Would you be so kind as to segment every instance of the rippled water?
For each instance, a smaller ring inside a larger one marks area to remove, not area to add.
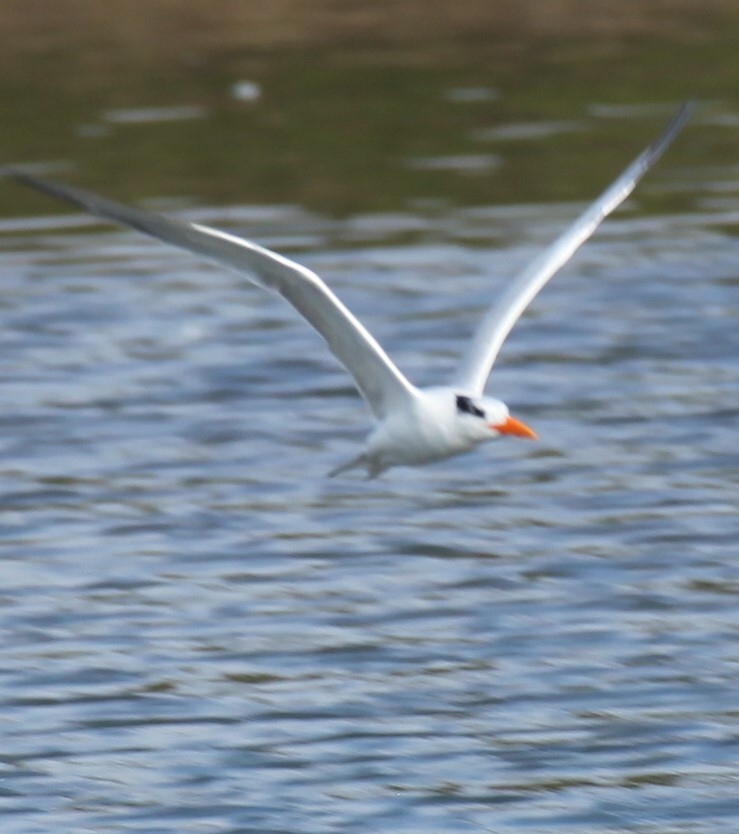
[[[319,340],[287,306],[241,279],[138,236],[64,218],[8,220],[0,228],[2,451],[0,487],[3,569],[0,697],[4,724],[0,794],[4,831],[186,832],[550,832],[728,832],[739,823],[737,424],[739,383],[738,268],[739,182],[736,169],[675,170],[668,160],[642,193],[678,192],[691,208],[678,214],[619,213],[543,293],[507,343],[489,388],[541,434],[540,443],[501,442],[427,469],[393,470],[378,481],[324,478],[333,466],[355,453],[370,423],[350,381]],[[572,204],[432,209],[331,220],[297,208],[251,207],[192,211],[190,217],[243,232],[295,256],[320,272],[376,334],[416,383],[434,382],[452,366],[462,341],[503,282],[576,213]],[[563,126],[536,127],[540,143]]]

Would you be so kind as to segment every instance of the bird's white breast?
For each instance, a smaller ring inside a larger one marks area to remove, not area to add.
[[[418,391],[418,395],[407,408],[393,413],[380,423],[369,439],[366,452],[369,458],[382,468],[398,465],[417,465],[445,458],[468,450],[478,444],[480,438],[473,438],[461,430],[454,403],[454,393],[448,388],[432,388]]]

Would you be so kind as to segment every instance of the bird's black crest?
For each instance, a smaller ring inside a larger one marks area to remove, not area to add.
[[[462,395],[456,395],[456,406],[458,411],[462,413],[467,413],[480,418],[484,418],[485,414],[483,410],[476,406],[469,397]]]

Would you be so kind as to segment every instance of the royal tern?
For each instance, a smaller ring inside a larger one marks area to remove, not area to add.
[[[282,295],[316,329],[352,377],[377,422],[361,453],[329,473],[334,475],[355,467],[365,467],[370,478],[393,466],[425,464],[465,452],[485,441],[505,434],[536,439],[534,431],[511,415],[505,402],[484,395],[485,385],[503,342],[519,317],[547,281],[566,263],[609,213],[619,206],[680,132],[689,115],[690,106],[681,106],[660,138],[644,150],[623,172],[550,246],[511,282],[480,323],[447,387],[417,388],[407,380],[368,331],[314,272],[283,256],[237,236],[201,224],[185,222],[113,202],[89,192],[9,167],[0,169],[2,174],[105,219],[114,221],[246,273],[255,284]]]

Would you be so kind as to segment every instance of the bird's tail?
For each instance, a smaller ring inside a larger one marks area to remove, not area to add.
[[[364,452],[333,469],[328,473],[328,477],[332,478],[349,470],[365,466],[371,471],[369,461],[366,454]]]

